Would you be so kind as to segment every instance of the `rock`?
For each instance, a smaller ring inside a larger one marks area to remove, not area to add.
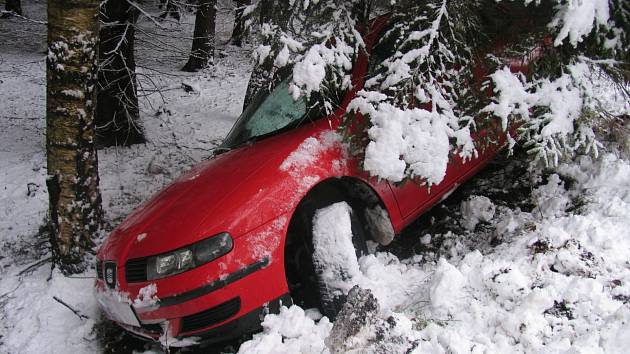
[[[329,336],[325,341],[326,345],[332,353],[343,353],[348,351],[357,344],[357,340],[351,340],[365,328],[374,324],[377,320],[377,316],[380,310],[379,303],[370,290],[361,288],[356,284],[348,293],[346,302],[337,317]]]

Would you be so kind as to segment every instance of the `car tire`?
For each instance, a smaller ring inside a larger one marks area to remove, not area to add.
[[[355,251],[354,255],[357,259],[368,253],[367,243],[368,235],[364,226],[366,221],[362,219],[364,207],[361,202],[350,198],[341,190],[329,186],[315,192],[316,197],[303,201],[298,211],[299,225],[288,232],[301,232],[304,245],[307,249],[307,256],[310,263],[310,270],[304,273],[311,273],[309,282],[307,274],[300,274],[304,283],[310,283],[311,290],[317,293],[317,298],[307,305],[316,305],[322,313],[333,320],[345,302],[345,295],[339,295],[322,277],[323,269],[319,269],[318,265],[313,258],[314,247],[313,242],[313,233],[314,219],[317,211],[339,202],[346,202],[351,208],[350,217],[352,228],[352,240]]]

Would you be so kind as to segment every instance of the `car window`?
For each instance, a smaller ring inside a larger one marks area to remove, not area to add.
[[[259,136],[267,134],[283,127],[294,121],[303,117],[306,112],[306,102],[301,98],[294,101],[288,91],[288,83],[284,80],[271,92],[247,121],[245,128],[250,136]]]
[[[296,100],[290,95],[288,89],[291,78],[289,77],[278,83],[274,89],[270,92],[262,92],[257,95],[241,115],[224,141],[222,148],[230,149],[261,137],[267,136],[299,125],[303,121],[308,118],[315,118],[318,114],[315,109],[310,109],[305,98],[301,97]]]

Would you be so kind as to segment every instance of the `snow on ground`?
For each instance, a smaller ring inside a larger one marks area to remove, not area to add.
[[[476,242],[474,233],[460,235],[442,257],[424,262],[417,256],[402,260],[385,251],[360,258],[361,272],[373,282],[359,285],[372,290],[380,306],[379,317],[345,340],[344,348],[364,353],[401,352],[428,353],[478,353],[523,352],[624,353],[630,343],[630,264],[630,163],[610,153],[597,162],[582,156],[574,163],[562,165],[532,192],[532,198],[536,207],[529,212],[501,207],[497,209],[496,215],[484,215],[493,233],[504,241],[497,246],[478,247],[484,242]],[[326,348],[326,338],[335,330],[325,317],[318,322],[306,312],[294,306],[264,319],[264,331],[242,345],[239,353],[310,353],[335,352],[334,348]],[[465,216],[472,203],[479,203],[484,211],[489,206],[487,198],[474,196],[461,204]],[[345,208],[335,208],[342,220]],[[462,219],[462,226],[468,227],[469,220]]]
[[[92,292],[94,279],[93,269],[72,277],[64,277],[56,270],[50,271],[48,240],[37,233],[44,223],[48,205],[46,184],[45,135],[45,24],[13,18],[0,20],[0,153],[0,353],[54,353],[63,352],[92,353],[104,350],[101,326],[101,313]],[[99,151],[100,184],[106,218],[111,227],[117,225],[132,209],[197,162],[211,155],[211,151],[225,136],[241,111],[242,101],[251,68],[248,49],[219,45],[215,68],[194,74],[178,71],[184,65],[190,47],[194,14],[185,14],[180,25],[164,22],[164,28],[158,29],[148,20],[141,20],[136,54],[140,85],[141,120],[148,139],[147,144],[128,147],[115,147]],[[42,0],[23,3],[24,15],[36,21],[45,21],[46,2]],[[222,0],[219,10],[223,17],[217,25],[221,44],[229,35],[231,27],[228,3]],[[192,86],[193,92],[185,92],[182,83]]]
[[[629,345],[630,316],[630,164],[610,153],[597,162],[583,156],[573,163],[561,165],[550,175],[534,170],[531,181],[533,191],[524,198],[512,195],[510,203],[494,195],[472,195],[441,221],[458,226],[446,231],[422,226],[410,231],[423,253],[413,246],[401,252],[388,249],[360,258],[356,283],[369,290],[378,302],[378,312],[342,343],[344,348],[364,353],[403,352],[546,352],[607,353],[624,352]],[[0,352],[17,353],[74,352],[89,353],[105,350],[99,322],[101,314],[92,295],[93,271],[69,278],[49,269],[47,241],[37,234],[46,214],[47,202],[44,138],[45,112],[44,70],[45,28],[42,24],[14,19],[0,21],[0,177]],[[101,183],[107,220],[113,226],[142,201],[198,161],[206,157],[227,132],[239,112],[250,68],[247,52],[227,45],[218,51],[216,69],[196,74],[179,73],[189,46],[193,16],[186,15],[181,30],[172,23],[159,30],[172,36],[171,51],[159,50],[149,33],[157,31],[148,21],[141,24],[146,33],[139,34],[138,61],[143,87],[142,120],[149,142],[142,146],[111,148],[99,151]],[[327,353],[327,336],[338,328],[315,310],[293,306],[265,318],[262,332],[240,346],[241,353]],[[45,1],[38,0],[22,4],[28,17],[44,21]],[[498,182],[483,177],[480,181],[511,192],[511,179],[504,177]],[[223,21],[218,27],[224,38],[230,30]],[[182,82],[194,89],[186,93]]]

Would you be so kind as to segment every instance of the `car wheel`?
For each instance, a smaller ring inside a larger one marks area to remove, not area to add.
[[[352,243],[355,253],[346,255],[351,261],[358,262],[358,258],[368,253],[367,242],[368,236],[367,231],[364,227],[365,223],[362,203],[349,197],[339,189],[328,186],[312,193],[315,197],[309,198],[302,202],[289,227],[289,232],[285,254],[285,267],[291,295],[296,303],[305,307],[316,307],[325,315],[333,320],[345,301],[345,293],[339,291],[324,275],[329,265],[315,260],[313,256],[315,251],[313,229],[317,212],[340,202],[346,202],[349,207],[349,215],[352,231]],[[320,220],[318,225],[323,228],[328,222],[331,229],[335,227],[335,220]],[[339,277],[350,277],[342,267],[336,267]]]

